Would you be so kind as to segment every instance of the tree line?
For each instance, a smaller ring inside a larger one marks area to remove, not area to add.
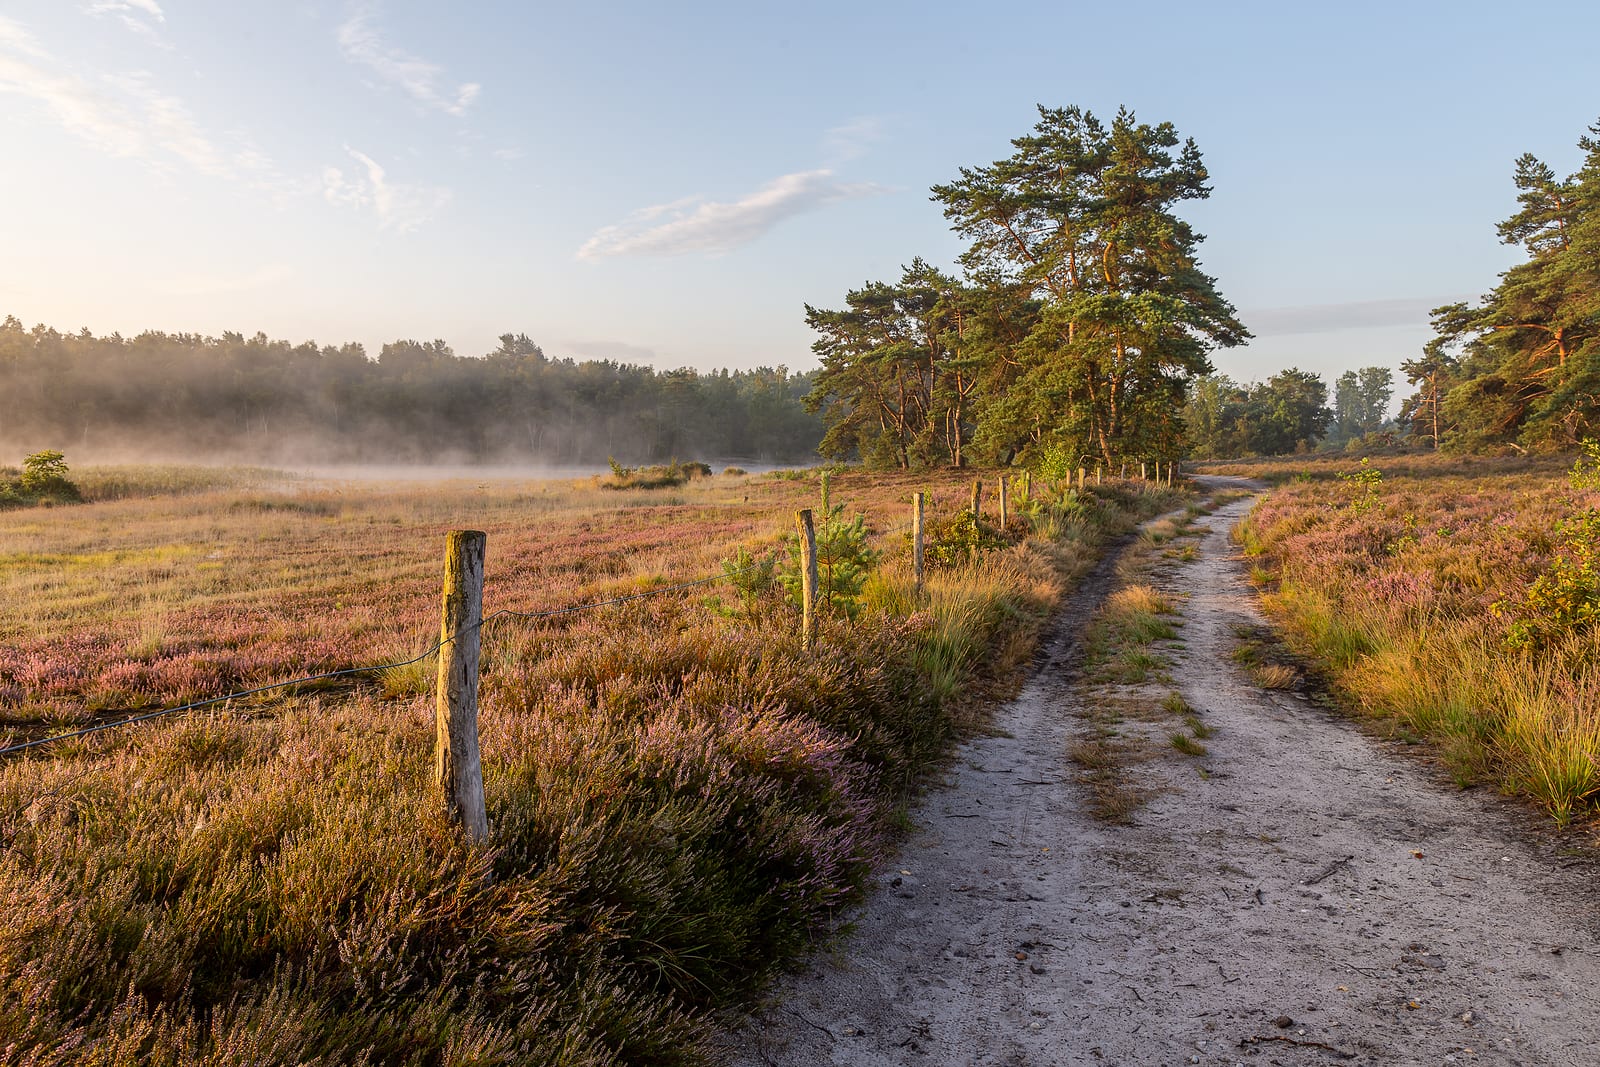
[[[1181,139],[1171,123],[1145,124],[1123,108],[1108,125],[1081,108],[1040,109],[1033,133],[1012,140],[1013,154],[990,165],[963,169],[954,181],[931,188],[955,232],[968,242],[959,278],[915,258],[897,280],[872,282],[847,293],[841,310],[806,307],[807,323],[820,335],[813,347],[822,363],[807,403],[826,420],[822,454],[889,466],[1026,463],[1050,451],[1112,467],[1141,458],[1176,459],[1187,447],[1182,413],[1189,381],[1210,371],[1209,351],[1243,343],[1250,335],[1198,261],[1199,234],[1175,212],[1179,204],[1209,196],[1208,173],[1193,139]]]
[[[790,373],[783,366],[745,371],[660,370],[608,361],[552,360],[524,334],[504,334],[495,350],[481,357],[458,357],[445,342],[395,341],[372,360],[361,345],[321,346],[225,332],[221,337],[151,332],[128,338],[32,328],[8,315],[0,328],[0,450],[18,455],[46,448],[71,452],[75,460],[125,458],[207,458],[241,462],[414,464],[504,462],[583,465],[682,458],[793,461],[814,455],[823,426],[801,403],[812,387],[811,375]]]
[[[1480,302],[1435,309],[1436,338],[1402,369],[1413,389],[1392,429],[1386,416],[1395,383],[1387,367],[1366,367],[1340,376],[1331,395],[1317,375],[1293,368],[1248,386],[1211,373],[1209,354],[1251,337],[1198,259],[1201,237],[1175,213],[1180,203],[1209,196],[1208,175],[1197,146],[1167,123],[1145,125],[1124,108],[1108,126],[1081,108],[1040,109],[1033,133],[1012,140],[1013,154],[930,190],[966,247],[959,276],[914,258],[897,280],[870,282],[845,294],[843,308],[805,308],[822,365],[806,403],[825,420],[822,454],[888,466],[1028,463],[1049,450],[1110,467],[1134,459],[1270,454],[1375,440],[1465,450],[1562,450],[1600,433],[1600,124],[1578,142],[1586,158],[1566,179],[1530,154],[1516,161],[1519,210],[1499,226],[1501,237],[1528,253]]]
[[[1403,403],[1402,418],[1413,438],[1431,447],[1460,451],[1563,451],[1600,434],[1600,124],[1596,124],[1577,143],[1585,158],[1577,171],[1564,178],[1532,154],[1523,154],[1514,165],[1518,209],[1497,227],[1503,242],[1522,247],[1526,258],[1502,274],[1498,285],[1475,303],[1454,303],[1433,310],[1435,335],[1420,355],[1402,367],[1415,392]]]

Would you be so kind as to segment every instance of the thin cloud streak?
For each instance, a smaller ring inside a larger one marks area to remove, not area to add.
[[[823,148],[829,160],[836,164],[850,161],[859,158],[874,144],[883,138],[885,131],[884,119],[874,116],[861,116],[825,131],[823,138]]]
[[[672,256],[699,253],[718,256],[755,241],[787,219],[816,210],[836,202],[886,192],[884,187],[873,184],[846,184],[836,181],[831,170],[822,169],[780,176],[754,192],[734,202],[713,202],[694,197],[641,209],[621,223],[601,228],[577,251],[578,259],[593,260],[623,256]]]
[[[1271,308],[1242,313],[1242,318],[1257,337],[1331,333],[1349,330],[1427,324],[1432,309],[1463,297],[1405,298]]]
[[[443,67],[397,48],[386,41],[374,24],[378,15],[378,3],[368,2],[358,6],[335,33],[341,53],[347,61],[367,68],[382,81],[398,87],[423,106],[458,116],[463,115],[481,91],[481,84],[470,82],[462,83],[452,90],[439,86],[444,74]]]
[[[199,126],[181,99],[158,88],[147,73],[104,75],[92,83],[55,58],[18,24],[0,17],[0,95],[9,94],[31,99],[44,107],[61,126],[108,155],[141,160],[159,168],[170,166],[172,156],[197,172],[213,177],[238,178],[242,171],[268,185],[278,181],[265,157],[252,149],[231,156]]]
[[[159,22],[165,22],[165,15],[156,0],[96,0],[88,5],[87,12],[92,15],[109,14],[124,14],[140,12],[153,18]]]
[[[168,47],[156,27],[166,22],[164,12],[155,0],[95,0],[84,9],[89,16],[113,15],[129,29],[147,38],[159,46]]]
[[[427,222],[452,199],[449,189],[391,182],[383,166],[368,155],[347,145],[346,152],[363,167],[364,175],[348,176],[338,167],[326,167],[323,176],[324,198],[331,204],[359,209],[371,209],[377,218],[380,230],[392,229],[401,234],[412,232]]]

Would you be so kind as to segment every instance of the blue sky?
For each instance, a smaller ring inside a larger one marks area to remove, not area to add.
[[[1426,309],[1486,291],[1517,255],[1497,243],[1493,225],[1513,209],[1512,160],[1530,150],[1565,174],[1577,165],[1576,139],[1600,116],[1600,69],[1563,45],[1600,40],[1600,5],[1440,3],[1083,3],[545,4],[409,0],[0,0],[1,313],[67,330],[245,332],[330,343],[443,338],[462,354],[483,354],[504,331],[525,332],[552,354],[688,367],[814,366],[802,305],[839,306],[846,289],[893,275],[916,255],[950,266],[960,251],[927,187],[1007,154],[1009,139],[1031,128],[1035,104],[1085,106],[1108,119],[1121,104],[1198,140],[1216,192],[1185,212],[1208,237],[1201,257],[1258,339],[1213,357],[1220,370],[1248,381],[1294,364],[1324,374],[1411,358],[1427,338]]]

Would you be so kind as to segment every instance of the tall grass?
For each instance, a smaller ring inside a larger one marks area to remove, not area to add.
[[[1503,462],[1413,458],[1385,469],[1382,489],[1371,502],[1357,500],[1332,469],[1287,484],[1254,511],[1239,536],[1271,587],[1263,599],[1299,651],[1313,658],[1359,711],[1435,742],[1450,772],[1463,784],[1485,781],[1537,801],[1559,824],[1592,809],[1600,788],[1600,678],[1596,677],[1600,634],[1581,630],[1538,648],[1517,648],[1503,604],[1519,601],[1560,550],[1553,533],[1576,506],[1559,464],[1521,460]]]
[[[1093,541],[1166,501],[1121,489],[1094,506],[1082,540],[1017,545],[970,566],[933,573],[919,596],[900,556],[874,577],[857,620],[825,619],[816,656],[802,650],[790,608],[771,595],[734,614],[687,596],[664,597],[532,624],[496,622],[487,632],[479,723],[492,838],[468,848],[441,816],[428,783],[433,728],[425,666],[349,690],[333,690],[91,736],[0,767],[0,1060],[22,1064],[687,1064],[704,1062],[711,1009],[750,995],[860,891],[899,806],[973,715],[971,694],[1003,687],[1065,584],[1092,559]],[[49,633],[4,680],[13,712],[71,719],[76,699],[118,683],[146,696],[206,687],[247,672],[183,674],[177,657],[199,665],[236,654],[263,669],[273,649],[298,667],[402,648],[437,625],[437,530],[471,515],[490,528],[489,605],[556,606],[708,572],[737,545],[770,545],[792,506],[815,494],[804,479],[743,483],[733,495],[703,479],[680,504],[599,505],[583,490],[436,488],[428,492],[299,491],[311,510],[235,509],[218,493],[200,518],[157,499],[83,507],[53,537],[60,583],[33,583]],[[867,511],[876,529],[903,519],[910,479],[835,476],[834,498]],[[206,594],[202,565],[216,551],[247,578]],[[136,604],[94,593],[128,569],[150,594]],[[26,524],[0,530],[0,553],[43,550]],[[935,506],[959,506],[966,474],[935,485]]]

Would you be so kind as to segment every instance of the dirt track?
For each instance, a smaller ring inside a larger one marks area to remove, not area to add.
[[[1260,621],[1227,532],[1251,504],[1242,500],[1204,519],[1199,561],[1172,565],[1156,579],[1161,588],[1188,595],[1180,644],[1167,649],[1172,683],[1142,694],[1076,678],[1078,625],[1063,625],[1043,669],[996,719],[1002,734],[965,745],[945,787],[927,797],[917,816],[918,829],[861,911],[844,948],[775,990],[770,1010],[731,1039],[733,1065],[892,1064],[1541,1064],[1600,1065],[1600,873],[1514,807],[1489,795],[1459,792],[1429,769],[1295,695],[1256,688],[1230,659],[1237,625]],[[1147,758],[1126,767],[1131,780],[1156,792],[1126,826],[1094,819],[1068,747],[1094,730],[1095,708],[1158,700],[1176,687],[1212,729],[1205,757],[1182,756],[1165,741],[1179,721],[1124,719],[1119,732],[1143,741]],[[1112,579],[1105,566],[1068,605],[1067,620],[1086,619]]]

